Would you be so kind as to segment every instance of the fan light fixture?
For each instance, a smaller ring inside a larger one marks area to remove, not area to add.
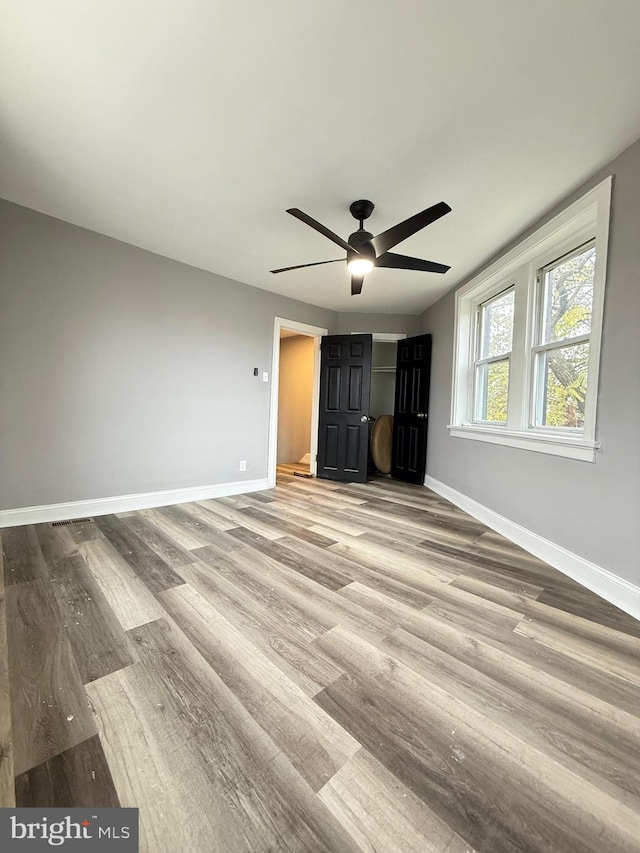
[[[351,275],[351,294],[355,296],[361,293],[365,276],[375,267],[381,267],[437,273],[446,273],[451,267],[443,264],[390,252],[393,247],[450,212],[450,206],[444,202],[440,202],[430,207],[375,236],[364,228],[364,221],[369,218],[374,209],[372,201],[360,199],[352,203],[349,209],[352,215],[359,223],[359,229],[350,235],[348,242],[298,208],[289,208],[286,212],[311,227],[347,252],[347,266]],[[327,264],[344,263],[343,259],[327,260],[271,270],[274,274]]]
[[[349,271],[354,275],[359,276],[363,276],[369,273],[373,269],[374,265],[371,260],[364,258],[356,258],[348,262]]]

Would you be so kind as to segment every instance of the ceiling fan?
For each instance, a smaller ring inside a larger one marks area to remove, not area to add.
[[[375,267],[381,267],[439,273],[445,273],[451,268],[447,265],[390,252],[391,248],[451,211],[450,206],[444,202],[439,202],[376,236],[365,230],[363,223],[370,216],[374,209],[374,204],[367,200],[353,201],[349,209],[354,218],[359,221],[360,228],[351,234],[347,242],[298,208],[290,208],[287,212],[316,230],[347,251],[346,261],[351,275],[351,294],[356,295],[361,293],[365,275]],[[325,264],[342,262],[342,259],[337,259],[293,266],[270,271],[275,274],[288,271]]]

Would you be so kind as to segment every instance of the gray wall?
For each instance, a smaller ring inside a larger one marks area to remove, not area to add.
[[[336,334],[348,334],[352,332],[405,334],[409,336],[420,334],[420,315],[414,315],[349,313],[341,312],[338,316]]]
[[[376,418],[385,414],[394,415],[395,391],[396,379],[395,370],[397,351],[397,344],[393,342],[374,341],[372,349],[372,362],[370,408],[369,412],[370,416]],[[385,369],[390,367],[394,369],[389,372]]]
[[[336,313],[256,289],[170,260],[0,200],[0,509],[13,508],[266,477],[270,384],[262,383],[262,371],[271,371],[273,319],[276,315],[337,331]],[[247,473],[239,473],[239,460],[247,459]]]
[[[614,178],[603,340],[599,388],[597,439],[603,443],[595,464],[462,439],[450,439],[447,428],[450,416],[454,323],[454,293],[450,293],[423,314],[422,329],[433,334],[433,352],[427,473],[506,517],[630,581],[640,584],[640,141],[629,148],[593,178],[510,244],[514,245],[610,173]],[[506,245],[487,265],[511,247]]]

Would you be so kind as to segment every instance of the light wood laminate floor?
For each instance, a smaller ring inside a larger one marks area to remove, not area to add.
[[[3,805],[37,806],[138,806],[145,853],[294,853],[517,853],[638,853],[640,849],[640,624],[520,549],[428,490],[380,478],[361,486],[298,478],[284,466],[274,491],[105,517],[69,526],[38,525],[1,530],[4,578],[0,612],[0,791]]]

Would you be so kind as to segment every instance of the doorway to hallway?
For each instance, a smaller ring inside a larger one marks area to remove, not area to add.
[[[314,358],[314,337],[286,329],[280,329],[280,353],[278,411],[277,464],[291,466],[300,473],[310,473],[311,451],[311,434]]]
[[[327,329],[276,317],[274,326],[269,453],[269,479],[271,486],[275,485],[277,465],[287,465],[303,474],[315,475],[317,450],[320,350],[321,338],[327,334]]]

